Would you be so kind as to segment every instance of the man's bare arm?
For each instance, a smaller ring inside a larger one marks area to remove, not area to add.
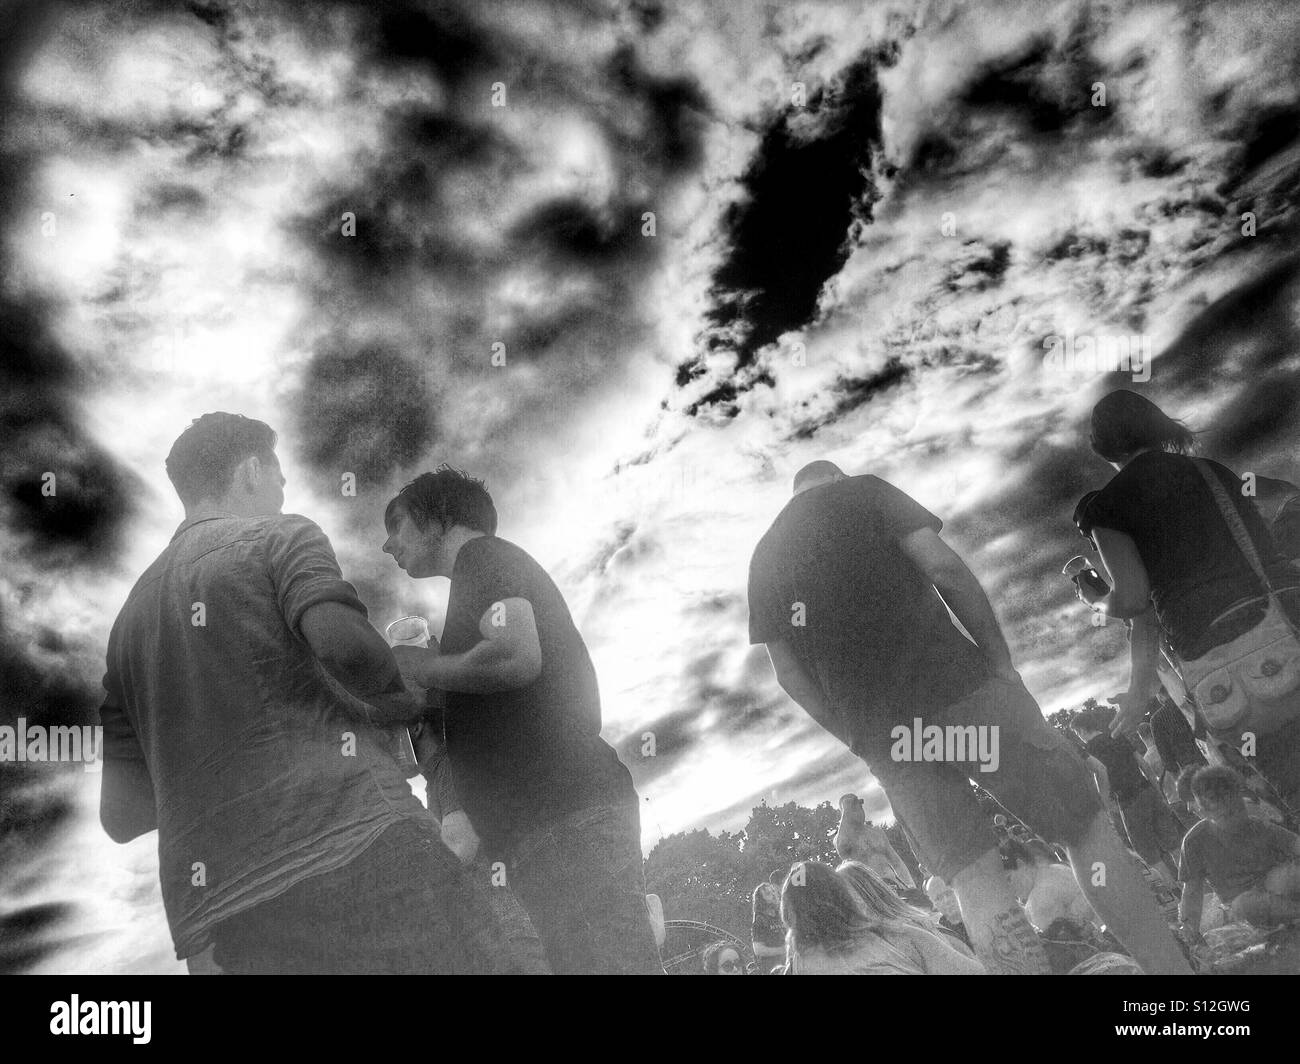
[[[357,610],[338,602],[322,602],[309,607],[300,620],[300,631],[324,669],[346,690],[374,709],[369,722],[377,725],[410,724],[421,718],[425,710],[425,705],[406,690],[391,651],[383,639]]]
[[[788,641],[782,640],[766,644],[778,681],[783,690],[823,728],[843,741],[844,729],[838,714],[830,704],[816,678],[807,672],[797,657],[793,647]]]
[[[421,686],[446,691],[478,693],[511,690],[527,686],[540,676],[543,662],[539,635],[531,603],[522,597],[512,597],[491,605],[480,618],[479,629],[483,639],[464,653],[451,655],[439,653],[435,648],[395,647],[397,664],[406,680]]]
[[[942,596],[944,601],[978,645],[996,674],[1006,679],[1018,678],[1011,660],[1010,651],[996,616],[984,590],[963,560],[939,536],[933,529],[926,527],[913,532],[900,542],[903,550]]]

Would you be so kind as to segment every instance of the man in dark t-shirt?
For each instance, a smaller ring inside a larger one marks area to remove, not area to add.
[[[1147,972],[1188,972],[1187,965],[1144,884],[1139,869],[1115,836],[1071,742],[1047,724],[1016,672],[994,611],[974,575],[938,534],[943,522],[900,490],[873,476],[850,477],[824,460],[799,470],[791,499],[755,548],[749,572],[750,642],[766,644],[780,684],[817,722],[864,760],[917,840],[919,860],[952,886],[959,899],[973,947],[988,971],[998,973],[1048,972],[1047,958],[1004,877],[994,835],[969,786],[974,779],[1043,837],[1067,845],[1074,867],[1089,869],[1100,859],[1110,871],[1102,887],[1084,876],[1083,892]],[[996,758],[980,760],[971,755],[970,739],[998,744]]]
[[[628,770],[600,736],[601,713],[594,667],[560,592],[543,568],[522,549],[496,536],[496,510],[482,482],[445,466],[410,483],[389,503],[384,519],[389,536],[383,547],[411,577],[448,576],[452,586],[440,648],[400,647],[393,649],[403,676],[411,684],[446,691],[444,729],[455,789],[491,861],[499,863],[542,939],[551,967],[558,974],[633,974],[662,972],[645,897],[637,795]]]

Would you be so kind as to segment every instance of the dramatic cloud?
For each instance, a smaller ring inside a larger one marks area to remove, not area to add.
[[[289,502],[325,526],[377,624],[415,610],[442,624],[446,582],[411,583],[380,553],[382,505],[405,478],[445,460],[487,477],[507,536],[548,565],[567,595],[599,669],[607,736],[630,766],[643,796],[644,843],[685,827],[737,828],[757,801],[817,803],[854,790],[877,816],[889,807],[867,772],[778,690],[763,650],[747,646],[745,580],[752,547],[788,497],[793,471],[815,457],[887,478],[930,508],[989,591],[1028,684],[1046,711],[1120,689],[1127,643],[1118,628],[1094,629],[1058,570],[1085,546],[1069,522],[1076,499],[1112,474],[1086,447],[1087,410],[1108,389],[1136,387],[1202,432],[1203,450],[1237,468],[1297,480],[1297,195],[1300,190],[1300,10],[1283,3],[918,3],[520,0],[516,2],[12,6],[6,10],[0,155],[6,284],[0,298],[4,330],[0,680],[11,693],[2,716],[73,723],[92,718],[108,628],[127,591],[181,518],[161,460],[192,416],[224,408],[267,419],[281,434]],[[97,775],[4,766],[0,965],[50,971],[172,970],[150,838],[117,848],[96,826]],[[1144,356],[1138,375],[1078,360],[1100,341]]]

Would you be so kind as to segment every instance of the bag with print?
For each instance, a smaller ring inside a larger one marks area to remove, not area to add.
[[[1259,735],[1274,731],[1300,716],[1300,696],[1288,698],[1300,692],[1300,639],[1279,600],[1241,518],[1212,469],[1201,459],[1192,460],[1206,481],[1237,544],[1263,586],[1269,603],[1264,617],[1253,629],[1193,660],[1177,660],[1178,672],[1210,729],[1217,732],[1245,724]]]

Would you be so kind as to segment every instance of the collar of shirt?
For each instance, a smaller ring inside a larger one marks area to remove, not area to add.
[[[182,532],[199,523],[211,520],[230,518],[237,519],[242,516],[231,511],[213,510],[203,510],[186,517],[178,527],[171,538],[173,542]]]

